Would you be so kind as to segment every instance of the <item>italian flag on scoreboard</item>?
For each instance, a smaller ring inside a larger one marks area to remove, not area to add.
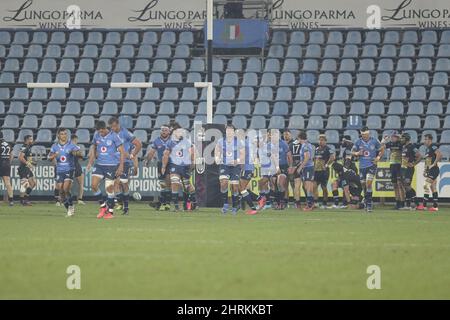
[[[233,24],[229,26],[229,40],[235,40],[239,38],[240,34],[240,25],[238,24]]]

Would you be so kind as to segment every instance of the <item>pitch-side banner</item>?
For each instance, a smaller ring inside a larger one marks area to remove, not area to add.
[[[147,166],[143,166],[142,161],[139,165],[137,176],[130,178],[130,192],[139,191],[143,197],[159,195],[160,188],[156,163],[152,163]],[[33,171],[36,181],[36,186],[31,195],[46,196],[53,196],[55,185],[55,167],[48,161],[39,161]],[[11,171],[12,183],[15,195],[18,195],[20,188],[20,180],[17,173],[18,163],[16,159],[12,164]],[[92,196],[93,194],[91,190],[91,172],[87,172],[86,169],[87,161],[82,161],[81,164],[85,174],[84,185],[83,184],[85,196]],[[77,182],[74,182],[73,195],[77,194],[78,186]],[[4,193],[5,188],[3,183],[0,178],[0,190]]]
[[[33,28],[44,29],[67,28],[153,28],[176,29],[202,29],[206,18],[206,0],[191,0],[187,1],[169,0],[57,0],[1,0],[0,5],[0,28]],[[441,28],[450,26],[450,0],[343,0],[339,1],[327,0],[273,0],[273,8],[271,14],[271,26],[275,28],[303,29],[328,28],[384,28],[389,27],[410,28]],[[260,11],[253,13],[243,13],[248,18],[264,18]]]

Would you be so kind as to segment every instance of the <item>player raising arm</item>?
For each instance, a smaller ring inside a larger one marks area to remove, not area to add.
[[[113,219],[114,200],[115,196],[114,190],[115,179],[123,174],[125,158],[125,153],[122,140],[116,133],[108,130],[104,121],[98,121],[96,124],[96,132],[93,137],[91,151],[90,149],[89,160],[86,170],[90,171],[95,161],[95,165],[92,171],[92,190],[99,201],[100,205],[99,213],[96,218]],[[99,188],[99,184],[105,178],[105,188],[107,196],[105,201]]]
[[[79,147],[72,143],[69,139],[67,130],[64,128],[59,128],[57,134],[58,142],[52,145],[48,158],[51,161],[56,161],[56,179],[57,189],[59,190],[60,202],[63,203],[67,211],[67,216],[73,216],[75,212],[71,192],[72,185],[74,177],[75,165],[75,158],[81,156],[81,152]]]

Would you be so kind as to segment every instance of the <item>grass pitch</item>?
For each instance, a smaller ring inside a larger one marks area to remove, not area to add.
[[[218,210],[204,209],[194,213],[160,213],[144,204],[131,203],[131,215],[127,217],[120,216],[108,221],[96,219],[97,207],[93,204],[77,207],[76,217],[65,218],[63,209],[50,204],[39,203],[30,208],[0,206],[0,298],[5,299],[218,299],[333,299],[450,298],[450,210],[442,208],[436,215],[425,212],[400,212],[378,207],[372,214],[365,214],[360,211],[347,211],[317,210],[308,214],[294,210],[280,211],[267,210],[255,216],[237,215],[222,216]],[[66,270],[69,265],[78,265],[81,269],[81,290],[68,290],[66,286],[67,275]],[[381,290],[369,290],[366,285],[368,265],[378,265],[381,270]]]

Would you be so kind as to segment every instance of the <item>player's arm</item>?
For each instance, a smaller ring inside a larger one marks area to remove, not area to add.
[[[386,144],[380,144],[380,145],[377,157],[376,157],[374,162],[376,163],[380,161],[384,154],[386,146],[384,145]]]
[[[143,162],[145,166],[147,166],[149,162],[153,160],[155,157],[156,153],[156,149],[153,147],[151,147],[149,151],[147,153],[145,157]]]
[[[166,149],[164,152],[163,156],[162,161],[161,173],[164,174],[166,170],[169,159],[170,154],[170,150]]]
[[[51,148],[49,153],[47,157],[49,161],[54,162],[52,161],[56,160],[57,157],[59,153],[54,151],[54,150],[55,149]]]
[[[330,167],[332,164],[336,159],[336,153],[330,150],[330,156],[328,162],[326,163],[326,167]]]
[[[440,161],[441,161],[442,157],[442,153],[438,148],[435,152],[435,156],[436,155],[434,163],[430,166],[432,167],[437,166]]]
[[[293,165],[293,158],[292,153],[289,149],[287,153],[287,157],[288,167],[290,167],[290,169]]]
[[[357,157],[361,155],[361,151],[358,145],[356,144],[352,147],[351,154],[356,157]]]
[[[95,160],[96,156],[96,147],[95,145],[91,145],[89,150],[88,157],[88,163],[86,167],[87,171],[91,171],[90,170]]]
[[[414,163],[413,163],[408,166],[413,167],[414,167],[422,160],[422,156],[420,152],[417,150],[415,153],[415,159]]]
[[[116,176],[118,176],[122,175],[123,171],[124,164],[126,156],[126,153],[124,149],[123,144],[122,144],[118,146],[117,150],[119,151],[120,155],[120,160],[118,168],[116,172]]]
[[[18,159],[19,159],[20,163],[21,163],[28,167],[31,167],[31,164],[25,159],[25,155],[23,151],[20,151]]]
[[[132,141],[132,143],[135,147],[133,151],[132,151],[130,155],[130,159],[133,160],[139,153],[142,148],[142,144],[140,140],[136,138],[135,137]]]
[[[311,156],[310,152],[308,151],[307,150],[304,154],[304,158],[302,163],[300,165],[298,169],[298,172],[301,172],[306,165],[306,163],[310,160]]]

